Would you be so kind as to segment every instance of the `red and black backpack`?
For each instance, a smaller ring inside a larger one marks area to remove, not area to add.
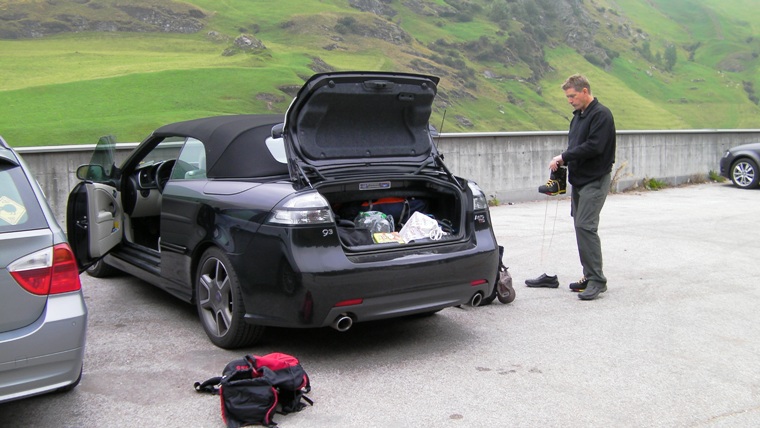
[[[194,384],[196,391],[220,395],[222,417],[227,427],[234,428],[254,424],[268,426],[275,426],[273,419],[275,413],[285,414],[300,411],[308,404],[312,405],[313,401],[304,395],[310,392],[311,388],[309,377],[296,357],[281,353],[271,353],[263,356],[246,355],[227,364],[221,377],[215,377]]]

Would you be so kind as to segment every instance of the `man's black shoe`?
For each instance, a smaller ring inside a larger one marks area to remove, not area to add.
[[[589,285],[584,291],[578,294],[578,297],[582,300],[593,300],[597,298],[599,294],[607,291],[606,285],[601,285],[601,286],[594,284]]]
[[[525,282],[526,286],[536,288],[540,287],[551,288],[556,288],[559,286],[559,282],[557,276],[549,276],[544,273],[538,277],[533,279],[527,279]]]
[[[572,291],[577,292],[585,290],[589,281],[588,280],[584,275],[581,279],[576,282],[571,283],[570,282],[569,287]]]

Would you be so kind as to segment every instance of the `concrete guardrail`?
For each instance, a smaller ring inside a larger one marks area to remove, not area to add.
[[[504,203],[546,198],[537,192],[537,187],[548,180],[548,161],[566,147],[568,132],[517,132],[513,133],[457,133],[441,134],[436,141],[445,163],[454,174],[476,180],[489,199]],[[719,160],[727,148],[741,144],[760,141],[760,130],[732,130],[629,131],[618,131],[616,163],[613,169],[613,191],[621,191],[640,185],[643,179],[654,178],[675,185],[705,178],[710,171],[719,171]],[[75,171],[78,166],[89,162],[94,145],[21,148],[16,149],[29,165],[45,193],[53,210],[61,224],[65,226],[65,212],[68,193],[76,183]],[[117,157],[124,159],[137,143],[118,144]]]

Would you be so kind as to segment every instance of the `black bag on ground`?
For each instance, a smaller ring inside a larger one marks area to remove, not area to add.
[[[296,358],[287,354],[273,353],[261,357],[248,355],[243,358],[234,360],[225,366],[222,376],[210,378],[204,382],[195,382],[194,386],[197,392],[220,394],[222,417],[228,428],[235,428],[248,425],[276,426],[273,420],[274,413],[285,414],[298,411],[304,408],[307,402],[310,406],[314,402],[304,395],[310,391],[310,381],[305,371]]]
[[[222,379],[218,392],[220,396],[222,413],[222,418],[228,428],[235,428],[253,424],[267,426],[274,426],[273,416],[277,405],[277,391],[267,377],[244,379]]]

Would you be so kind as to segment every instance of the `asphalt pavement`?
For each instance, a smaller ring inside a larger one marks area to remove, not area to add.
[[[200,328],[194,308],[128,275],[104,280],[81,276],[90,314],[84,378],[75,391],[0,404],[0,425],[14,427],[223,427],[218,398],[194,392],[193,382],[219,375],[226,363],[247,353],[285,352],[297,356],[312,378],[314,406],[295,414],[274,416],[280,427],[739,427],[760,426],[760,289],[758,281],[760,190],[741,190],[724,183],[709,183],[683,187],[609,195],[600,224],[608,291],[595,301],[581,301],[566,286],[581,276],[567,197],[537,196],[537,201],[497,206],[491,212],[497,238],[506,248],[504,261],[514,279],[517,297],[513,303],[447,309],[429,317],[356,324],[350,331],[270,329],[260,346],[230,352],[214,347]],[[545,272],[559,276],[559,289],[527,289],[523,281]]]

